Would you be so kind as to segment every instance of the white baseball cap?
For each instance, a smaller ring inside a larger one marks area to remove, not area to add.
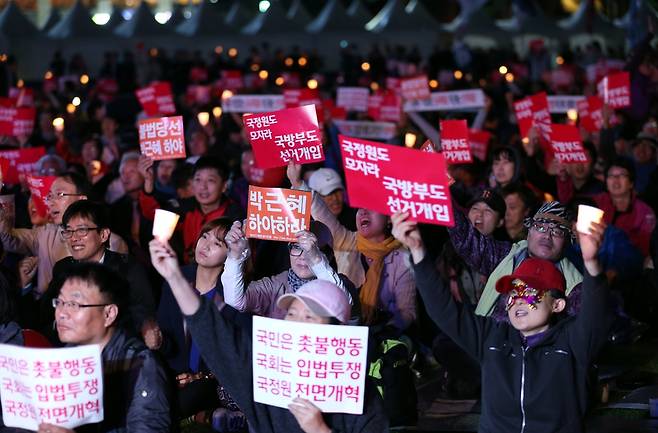
[[[345,189],[343,185],[342,180],[337,172],[330,168],[321,168],[313,172],[308,181],[309,187],[313,190],[324,196],[331,194],[334,191],[338,189]]]

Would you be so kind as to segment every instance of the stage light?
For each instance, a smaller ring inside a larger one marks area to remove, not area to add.
[[[269,9],[271,5],[269,1],[267,0],[263,0],[259,2],[259,11],[262,13],[264,13]]]
[[[92,16],[92,20],[95,24],[100,26],[105,25],[110,21],[111,15],[108,13],[96,13]]]
[[[158,12],[154,15],[154,19],[160,24],[166,24],[172,16],[172,12],[170,11],[160,11],[162,12]]]

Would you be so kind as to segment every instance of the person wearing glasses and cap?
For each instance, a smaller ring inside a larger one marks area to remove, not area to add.
[[[103,402],[104,418],[100,423],[87,425],[76,428],[75,432],[170,432],[172,427],[170,410],[171,392],[165,369],[160,360],[136,337],[126,328],[128,293],[128,285],[123,277],[108,267],[97,263],[83,262],[72,267],[62,284],[57,297],[51,300],[55,313],[55,325],[60,341],[71,346],[95,344],[100,345],[103,368]],[[74,431],[56,425],[41,423],[37,433],[70,433]]]
[[[572,242],[572,215],[560,202],[554,201],[543,204],[532,217],[525,220],[525,224],[528,229],[527,239],[514,243],[497,240],[489,236],[485,236],[475,229],[460,212],[455,212],[455,226],[448,229],[450,238],[457,252],[469,266],[488,278],[475,310],[476,314],[494,317],[502,321],[506,317],[504,304],[495,288],[495,284],[500,277],[510,274],[528,258],[538,258],[551,261],[564,276],[566,281],[565,295],[574,299],[569,308],[569,314],[575,314],[579,305],[578,300],[582,275],[574,264],[565,257],[566,246]]]
[[[410,250],[414,267],[415,279],[429,317],[464,350],[479,362],[482,375],[482,414],[479,427],[480,432],[553,432],[576,433],[584,431],[584,417],[590,402],[588,386],[589,370],[598,352],[606,342],[612,314],[606,314],[609,297],[607,282],[597,258],[597,253],[602,241],[605,224],[591,223],[589,234],[578,233],[585,269],[581,310],[577,316],[566,317],[563,313],[569,302],[565,295],[567,285],[563,275],[550,260],[532,257],[526,259],[513,271],[494,280],[495,291],[505,300],[505,311],[509,322],[496,322],[493,318],[477,316],[471,310],[460,308],[452,297],[449,289],[442,283],[431,258],[427,253],[416,223],[410,220],[408,213],[398,213],[392,217],[394,236]],[[550,224],[534,221],[537,230],[546,232],[558,228],[539,224]]]
[[[49,194],[45,198],[51,222],[45,225],[30,229],[15,229],[10,227],[4,214],[0,216],[0,240],[5,247],[5,251],[26,255],[36,256],[38,259],[36,267],[32,267],[30,274],[37,274],[37,285],[34,291],[40,296],[46,290],[52,278],[52,270],[55,263],[63,258],[71,255],[60,236],[60,226],[63,214],[69,205],[79,200],[87,199],[89,192],[89,186],[84,176],[73,172],[68,172],[57,176],[51,187]],[[124,240],[112,232],[109,241],[109,249],[122,253],[127,253],[128,249]],[[33,287],[24,287],[25,291]]]

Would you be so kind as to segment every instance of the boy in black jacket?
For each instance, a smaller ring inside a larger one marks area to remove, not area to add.
[[[448,288],[443,286],[432,261],[427,254],[416,223],[408,220],[408,213],[398,213],[392,217],[393,235],[411,251],[417,285],[429,314],[439,327],[467,352],[480,362],[482,371],[482,412],[479,431],[500,433],[521,432],[563,432],[576,433],[584,431],[583,421],[588,401],[587,382],[590,365],[605,341],[609,324],[606,309],[608,292],[605,278],[600,269],[596,256],[606,226],[592,223],[591,234],[578,233],[586,270],[583,285],[582,306],[578,316],[556,320],[567,304],[564,298],[564,278],[552,262],[539,259],[527,259],[512,275],[501,278],[496,287],[498,291],[508,296],[508,316],[510,323],[497,323],[490,318],[478,316],[454,301]]]

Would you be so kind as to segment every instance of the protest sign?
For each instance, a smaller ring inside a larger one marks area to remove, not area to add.
[[[409,212],[412,219],[421,222],[450,226],[454,225],[444,157],[441,153],[431,153],[339,135],[339,139],[347,183],[348,194],[352,206],[365,208],[389,215],[399,211]]]
[[[222,99],[222,110],[227,113],[233,112],[238,113],[260,113],[280,110],[285,108],[285,104],[283,95],[232,95],[234,96]]]
[[[9,94],[8,96],[16,101],[15,106],[18,107],[34,107],[34,94],[33,89],[24,87],[19,88],[10,88]]]
[[[585,96],[575,95],[549,95],[547,96],[549,112],[552,113],[566,113],[570,110],[574,110],[577,109],[577,103],[585,99]]]
[[[369,96],[368,101],[368,115],[376,121],[385,121],[397,123],[400,122],[402,113],[400,97],[395,92],[390,90],[386,90],[377,94]]]
[[[432,92],[429,99],[406,101],[404,107],[404,112],[415,111],[472,111],[484,107],[485,103],[485,97],[482,89],[474,89],[470,90],[461,90],[441,92]]]
[[[4,182],[8,184],[16,184],[20,182],[19,175],[33,172],[35,164],[46,152],[44,147],[36,147],[32,148],[25,148],[21,149],[0,151],[0,158],[5,158],[8,162],[6,173],[3,173],[4,177]]]
[[[345,108],[346,111],[366,112],[368,103],[369,89],[365,87],[338,87],[336,101],[336,106]]]
[[[321,140],[322,136],[318,123],[314,104],[301,107],[290,108],[269,113],[243,115],[243,122],[253,149],[258,168],[267,168],[284,166],[291,160],[301,163],[319,162],[324,160],[324,154]]]
[[[46,203],[46,197],[49,193],[52,185],[56,178],[56,176],[35,176],[27,173],[26,178],[26,182],[30,192],[35,207],[38,213],[43,216],[48,215],[48,207]]]
[[[321,99],[318,90],[305,88],[303,89],[285,89],[283,93],[285,106],[287,108],[292,108],[311,104],[315,105],[317,118],[320,124],[324,122],[324,111]]]
[[[388,140],[394,138],[396,135],[397,129],[395,123],[385,122],[353,121],[341,120],[335,120],[334,123],[340,132],[341,134],[359,138],[367,138],[381,140]]]
[[[14,136],[25,135],[31,135],[34,127],[36,111],[34,107],[0,107],[0,135]]]
[[[362,326],[327,325],[303,323],[253,316],[253,379],[254,401],[285,408],[297,397],[309,400],[324,413],[346,413],[359,415],[363,413],[367,367],[368,328]]]
[[[533,125],[537,130],[541,137],[548,141],[551,128],[551,118],[549,109],[547,96],[545,92],[540,92],[531,96],[530,98],[532,102],[532,110],[533,114],[532,119]]]
[[[250,185],[249,190],[246,232],[246,236],[250,238],[296,242],[295,233],[301,230],[308,230],[310,226],[310,209],[312,197],[311,192],[278,188],[269,188]]]
[[[244,84],[242,76],[242,72],[239,70],[223,70],[221,73],[221,87],[224,89],[233,90],[231,91],[239,90],[244,88]]]
[[[385,81],[385,85],[386,89],[392,91],[397,94],[399,94],[401,90],[401,79],[396,77],[386,77]]]
[[[571,163],[586,163],[589,159],[583,147],[579,131],[577,127],[572,125],[558,124],[553,124],[550,135],[550,143],[556,160],[560,163],[568,164]]]
[[[476,157],[481,161],[486,161],[489,141],[491,137],[491,133],[487,131],[470,129],[468,135],[471,150],[472,154]]]
[[[431,140],[427,139],[419,149],[420,150],[424,152],[433,153],[437,152],[437,150]]]
[[[601,129],[602,123],[602,114],[603,100],[597,96],[590,96],[583,100],[579,101],[577,105],[579,123],[587,132],[597,132]]]
[[[430,92],[427,75],[421,75],[416,77],[402,79],[400,85],[400,91],[403,98],[408,101],[413,100],[422,100],[430,98]]]
[[[631,105],[630,92],[630,77],[629,72],[620,72],[606,76],[597,85],[598,96],[602,98],[603,102],[615,109],[627,107]]]
[[[520,134],[523,137],[527,137],[529,129],[532,125],[532,100],[528,97],[519,100],[514,102],[513,104],[517,121],[517,124],[519,128]]]
[[[448,164],[467,163],[473,162],[468,137],[468,128],[466,120],[440,120],[440,129],[441,133],[440,138],[441,149]]]
[[[165,115],[175,114],[176,111],[170,82],[153,82],[148,86],[137,90],[135,93],[146,115],[150,117]]]
[[[175,116],[140,120],[138,124],[140,148],[142,154],[156,160],[185,158],[186,154],[184,138],[183,121],[182,116]]]
[[[2,385],[1,397],[3,421],[6,426],[26,429],[36,431],[41,422],[53,424],[70,429],[86,424],[101,422],[104,416],[103,399],[103,382],[100,345],[90,345],[53,349],[40,349],[0,344],[0,381]]]
[[[197,104],[202,105],[209,104],[211,100],[211,86],[207,85],[188,85],[186,93],[186,98],[189,104]]]

